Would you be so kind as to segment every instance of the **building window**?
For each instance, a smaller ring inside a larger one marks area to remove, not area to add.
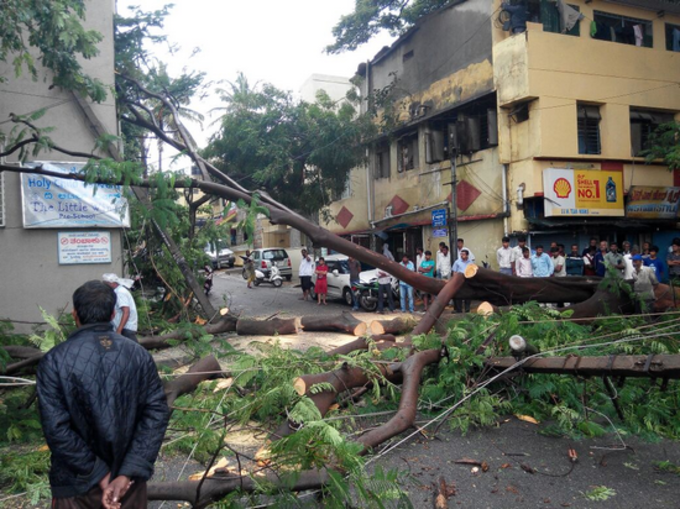
[[[577,104],[577,117],[579,154],[601,154],[600,125],[601,118],[598,106]]]
[[[529,14],[529,21],[543,24],[543,31],[554,33],[562,33],[561,17],[557,7],[557,2],[554,0],[529,0],[527,7]],[[564,33],[567,35],[580,36],[580,21],[577,21],[572,29]],[[568,4],[573,9],[580,11],[580,6]]]
[[[680,52],[680,25],[665,24],[666,44],[666,49],[670,51]]]
[[[403,135],[398,141],[397,149],[398,157],[398,171],[401,172],[411,170],[419,167],[418,132]]]
[[[375,179],[390,178],[390,145],[386,140],[385,142],[378,144],[375,149],[374,161],[375,169]]]
[[[647,20],[628,17],[615,14],[598,11],[594,11],[594,21],[596,25],[596,31],[593,37],[597,39],[610,41],[644,47],[653,47],[653,26],[651,21]]]
[[[4,176],[4,172],[0,172],[0,227],[5,227],[6,223],[5,222],[5,195]]]
[[[459,154],[468,154],[489,148],[498,145],[498,135],[497,112],[495,108],[474,108],[458,115],[456,123],[450,126],[456,130],[450,135],[451,139]]]
[[[426,133],[425,143],[426,163],[430,164],[442,161],[447,159],[448,151],[447,123],[441,122],[431,122],[429,125],[429,132]]]
[[[630,116],[631,140],[632,156],[639,156],[643,150],[647,149],[650,135],[662,124],[674,121],[674,116],[671,114],[639,109],[630,109]]]

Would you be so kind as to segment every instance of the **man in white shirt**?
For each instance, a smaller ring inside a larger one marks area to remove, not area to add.
[[[523,257],[523,250],[526,246],[526,236],[518,236],[518,245],[512,248],[511,266],[513,271],[513,275],[516,275],[516,262]]]
[[[110,273],[102,275],[102,280],[113,289],[116,295],[116,301],[114,317],[111,322],[116,333],[124,336],[138,343],[136,334],[138,327],[138,316],[134,299],[128,289],[132,287],[134,281],[130,279],[119,278],[116,274]]]
[[[566,266],[566,259],[561,253],[558,247],[554,248],[551,248],[551,254],[553,258],[554,270],[554,277],[567,277]]]
[[[422,247],[418,247],[417,249],[416,247],[416,252],[415,271],[418,272],[418,270],[422,263],[425,259],[424,251]]]
[[[390,250],[388,243],[384,243],[383,246],[383,255],[391,261],[395,261],[395,259],[393,255]]]
[[[305,248],[301,250],[302,257],[299,268],[299,274],[303,296],[299,300],[308,300],[309,293],[312,287],[312,279],[315,269],[315,265],[314,261]]]
[[[500,273],[507,275],[512,275],[513,273],[512,267],[513,251],[509,246],[510,239],[506,235],[502,239],[502,247],[497,250],[497,261],[500,269]]]
[[[516,260],[515,265],[515,275],[519,277],[526,278],[533,277],[533,270],[531,260],[531,253],[528,247],[524,247],[522,252],[522,256]]]
[[[441,242],[440,241],[438,250],[436,253],[436,275],[437,279],[441,279],[442,277],[440,270],[440,267],[442,263],[443,253],[444,249],[447,245],[443,242]]]
[[[441,251],[437,253],[437,271],[439,274],[439,278],[447,280],[451,277],[451,259],[449,251],[448,246],[444,245],[441,249]]]
[[[467,249],[468,253],[468,260],[472,263],[476,262],[475,261],[475,257],[474,255],[469,248],[465,247],[464,243],[464,239],[458,237],[457,242],[457,253],[458,255],[457,259],[461,259],[460,253],[463,248]]]

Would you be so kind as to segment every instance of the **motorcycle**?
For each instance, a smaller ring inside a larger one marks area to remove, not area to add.
[[[259,269],[255,269],[255,278],[254,283],[256,287],[263,283],[270,283],[277,288],[282,286],[282,282],[283,280],[279,270],[275,265],[272,265],[270,269],[264,272]]]
[[[379,284],[377,278],[374,278],[367,282],[363,281],[359,283],[355,283],[352,287],[352,291],[355,295],[361,307],[366,311],[373,312],[377,309],[378,305]],[[391,288],[393,300],[396,307],[400,301],[399,284],[398,280],[392,277]],[[387,305],[387,297],[385,297],[384,304]]]

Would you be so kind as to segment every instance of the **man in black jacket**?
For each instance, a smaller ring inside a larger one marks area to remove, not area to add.
[[[109,509],[146,508],[146,481],[152,476],[153,468],[168,422],[169,412],[161,381],[151,356],[143,347],[113,331],[111,324],[116,300],[115,291],[100,281],[90,281],[76,290],[73,296],[73,315],[79,328],[63,343],[49,351],[39,365],[37,376],[37,387],[42,426],[51,454],[50,482],[53,496],[53,509],[102,507]]]

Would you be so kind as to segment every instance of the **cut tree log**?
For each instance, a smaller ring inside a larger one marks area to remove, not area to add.
[[[250,477],[207,477],[199,493],[198,489],[200,481],[151,482],[147,486],[147,500],[186,501],[195,509],[201,509],[237,490],[244,492],[254,492],[262,489],[263,483],[293,492],[305,491],[319,488],[327,484],[330,478],[326,470],[313,470],[284,473],[271,470],[260,476]]]
[[[362,337],[333,349],[327,352],[328,356],[341,355],[346,355],[354,351],[367,350],[368,348],[368,343],[365,337]],[[395,346],[396,338],[394,335],[375,335],[371,336],[371,339],[376,342],[376,345],[379,349],[383,344],[385,348]]]
[[[318,331],[336,331],[343,332],[357,336],[363,336],[367,331],[367,326],[364,322],[359,320],[350,313],[345,311],[338,315],[330,316],[318,315],[302,317],[301,322],[302,328],[305,332]]]
[[[172,346],[168,341],[171,340],[175,341],[185,339],[187,339],[187,334],[197,337],[204,334],[209,334],[213,335],[235,331],[236,327],[237,317],[233,315],[229,314],[220,318],[217,322],[209,324],[200,329],[192,329],[189,333],[185,330],[179,329],[164,335],[139,337],[138,341],[140,345],[149,350],[155,349],[168,348]]]
[[[220,364],[214,356],[210,355],[200,360],[191,367],[187,372],[176,378],[164,384],[164,390],[167,398],[168,406],[171,407],[176,399],[182,395],[187,394],[195,390],[198,385],[203,381],[220,377],[223,373]]]
[[[296,334],[301,331],[301,320],[298,318],[273,318],[269,320],[240,319],[236,323],[236,332],[240,335],[257,335],[266,336]]]
[[[389,439],[403,432],[414,424],[417,412],[420,382],[420,377],[425,366],[436,363],[446,355],[446,348],[427,350],[414,354],[403,362],[390,365],[388,371],[401,373],[403,377],[402,392],[397,413],[386,423],[360,436],[356,441],[364,446],[364,454]]]
[[[410,336],[415,336],[421,334],[427,334],[432,328],[438,320],[451,299],[458,295],[465,282],[465,275],[461,273],[455,273],[440,292],[439,292],[423,317],[413,330]]]
[[[612,376],[680,379],[680,355],[652,355],[648,356],[640,355],[630,356],[621,355],[613,356],[579,357],[580,356],[535,358],[529,359],[522,365],[522,371],[529,373],[556,374],[567,374],[583,376]],[[486,365],[496,370],[501,371],[515,365],[518,361],[513,357],[494,357],[486,360]]]
[[[417,323],[416,319],[412,317],[400,317],[390,320],[375,320],[371,322],[369,328],[371,334],[376,335],[390,334],[395,335],[404,334],[412,330]]]

